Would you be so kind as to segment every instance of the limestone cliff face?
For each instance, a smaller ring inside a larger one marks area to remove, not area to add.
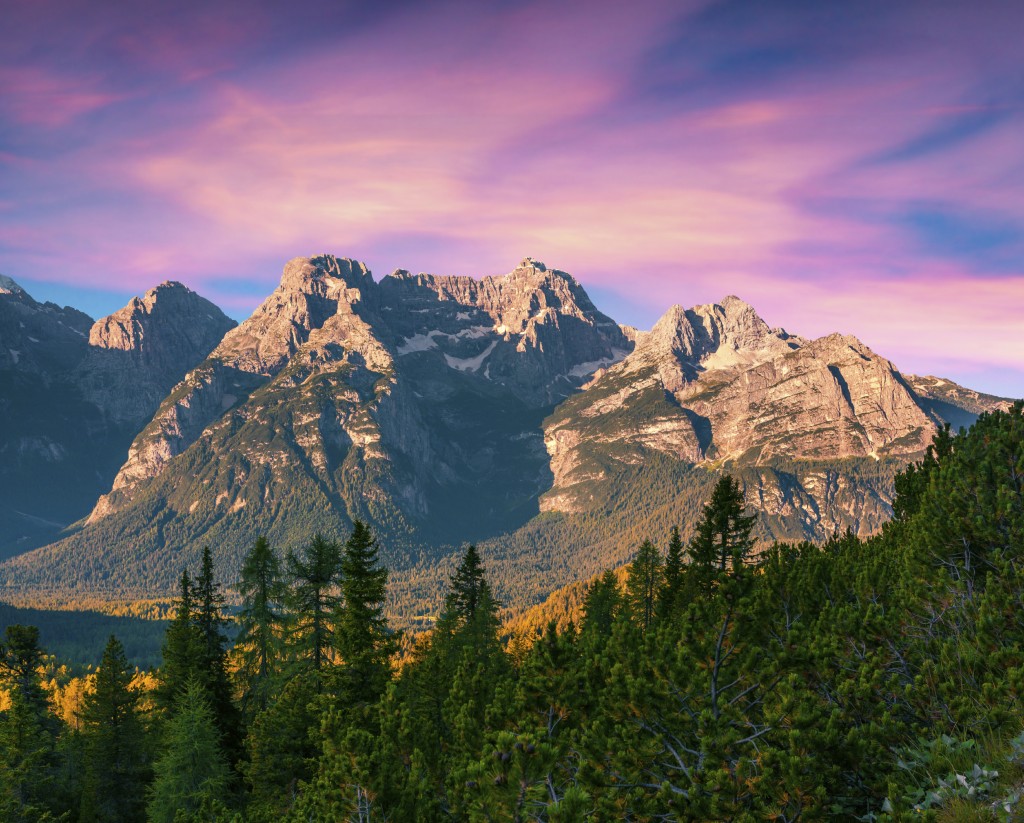
[[[854,337],[835,334],[809,341],[767,326],[749,305],[732,296],[718,304],[670,309],[648,333],[638,333],[634,352],[599,376],[583,393],[570,399],[545,422],[545,440],[554,477],[553,488],[541,499],[542,510],[577,511],[585,509],[593,486],[607,478],[609,462],[638,463],[652,450],[680,460],[710,466],[767,466],[783,461],[837,461],[851,459],[912,458],[924,450],[941,424],[954,421],[951,409],[964,416],[969,401],[975,414],[1005,403],[945,383],[946,408],[936,401],[937,391],[928,379],[904,377],[891,362],[877,355]],[[826,523],[836,522],[836,507],[855,507],[858,499],[883,513],[889,502],[887,490],[858,490],[843,480],[802,479],[798,473],[766,495],[761,487],[754,502],[768,515],[786,517],[798,511],[815,513],[809,536],[824,536]],[[865,517],[866,526],[877,527],[879,516]]]
[[[508,275],[478,279],[395,273],[377,284],[362,263],[326,256],[293,259],[285,266],[280,285],[244,323],[228,333],[207,359],[176,386],[135,442],[109,493],[99,500],[90,518],[92,523],[128,505],[141,485],[161,474],[167,464],[234,414],[248,420],[270,415],[256,409],[265,398],[289,395],[294,406],[324,374],[335,373],[332,386],[346,385],[340,395],[325,394],[315,409],[303,400],[302,423],[285,437],[295,443],[306,467],[327,468],[331,454],[387,463],[387,490],[373,493],[394,496],[414,515],[428,515],[427,487],[452,483],[476,470],[483,482],[496,483],[505,444],[479,446],[471,432],[487,430],[488,419],[508,417],[504,412],[486,412],[488,405],[543,408],[576,390],[597,368],[620,360],[631,346],[616,324],[597,310],[574,278],[528,259]],[[511,447],[532,454],[540,464],[543,453],[531,414],[502,434],[519,438]],[[476,396],[473,408],[437,408],[455,396]],[[539,466],[528,470],[530,490],[543,481]],[[324,478],[325,488],[341,482]],[[265,463],[254,450],[253,460]]]
[[[129,302],[123,309],[94,323],[89,332],[89,351],[79,367],[79,382],[87,398],[105,411],[109,419],[137,430],[145,424],[171,389],[181,380],[184,372],[205,358],[236,323],[213,304],[179,283],[168,281]]]
[[[436,276],[398,271],[381,281],[382,310],[392,331],[400,357],[430,350],[443,356],[444,366],[484,379],[511,392],[533,407],[544,407],[565,398],[581,386],[597,369],[620,361],[633,347],[616,323],[597,310],[579,283],[569,273],[548,269],[544,264],[527,257],[509,274],[477,280],[467,277]]]
[[[152,419],[131,445],[128,458],[115,478],[110,493],[100,498],[89,517],[91,523],[128,503],[138,484],[158,475],[166,464],[196,441],[205,429],[233,408],[244,403],[251,393],[282,371],[294,355],[314,337],[311,350],[315,351],[318,340],[347,345],[354,351],[364,349],[367,357],[377,363],[384,350],[366,333],[366,324],[357,316],[362,307],[363,290],[373,282],[364,266],[354,261],[327,256],[293,259],[285,267],[280,284],[245,322],[228,332],[205,361],[189,372],[160,405]]]

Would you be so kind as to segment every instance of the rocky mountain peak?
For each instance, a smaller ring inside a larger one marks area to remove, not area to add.
[[[80,368],[80,381],[84,395],[113,421],[140,426],[152,415],[162,399],[190,368],[205,358],[236,323],[212,303],[177,281],[167,281],[138,297],[134,297],[120,310],[95,322],[89,331],[89,350]]]
[[[325,254],[319,256],[294,258],[285,265],[279,286],[255,311],[249,318],[227,335],[214,352],[213,357],[241,371],[268,376],[276,374],[299,348],[307,342],[312,332],[325,326],[330,318],[340,315],[348,316],[361,314],[367,301],[374,302],[374,282],[368,268],[361,262]]]
[[[786,353],[799,346],[799,341],[781,330],[770,328],[749,304],[735,296],[728,296],[720,302],[700,305],[687,309],[675,304],[658,320],[649,333],[637,333],[637,349],[623,366],[627,372],[656,365],[668,390],[676,391],[706,371],[752,365]]]
[[[210,351],[236,323],[225,315],[218,307],[177,281],[166,281],[139,297],[134,297],[120,310],[95,322],[89,332],[90,347],[140,353],[142,357],[170,358],[175,363],[180,361],[179,355],[185,354],[185,361],[194,361],[197,354],[200,358]]]
[[[15,281],[11,278],[0,273],[0,294],[16,294],[25,295],[26,293],[24,289]]]

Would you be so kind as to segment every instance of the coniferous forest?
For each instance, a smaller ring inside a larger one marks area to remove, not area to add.
[[[589,583],[575,619],[527,637],[504,635],[482,557],[469,545],[448,584],[445,603],[430,633],[404,637],[390,629],[383,610],[388,581],[373,533],[358,522],[344,544],[315,534],[302,551],[281,556],[262,538],[250,548],[237,590],[243,606],[230,625],[209,550],[198,568],[182,571],[175,613],[166,630],[161,666],[149,676],[138,674],[117,637],[110,637],[99,668],[73,698],[55,682],[35,627],[10,625],[0,649],[0,821],[268,821],[901,820],[1014,820],[1024,813],[1024,405],[1007,411],[983,415],[965,434],[940,433],[924,457],[897,477],[893,520],[869,540],[838,534],[824,545],[789,544],[756,551],[740,484],[727,474],[716,484],[686,544],[676,531],[642,540],[624,577],[611,570]]]

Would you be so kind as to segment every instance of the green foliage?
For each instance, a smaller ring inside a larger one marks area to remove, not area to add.
[[[81,715],[81,729],[85,747],[85,773],[80,816],[82,823],[100,822],[109,823],[140,821],[145,819],[145,788],[149,780],[148,745],[139,707],[140,695],[132,685],[133,673],[129,668],[123,647],[116,637],[111,635],[94,682],[94,690],[86,696]]]
[[[333,618],[341,603],[339,584],[341,553],[339,544],[317,533],[308,545],[302,557],[290,551],[287,557],[287,573],[289,585],[288,604],[291,616],[289,631],[289,657],[299,669],[311,669],[318,673],[323,671],[332,658],[334,634]]]
[[[227,796],[231,781],[231,772],[221,746],[214,712],[210,705],[205,686],[195,679],[189,681],[179,700],[177,710],[168,725],[164,750],[154,766],[155,777],[151,788],[147,809],[148,819],[154,823],[174,823],[182,818],[188,822],[208,819],[206,810],[212,804],[219,804]]]
[[[255,542],[243,564],[238,591],[243,601],[237,620],[239,627],[232,654],[238,684],[242,695],[241,704],[249,716],[267,708],[279,674],[284,626],[283,602],[286,591],[279,560],[266,538],[261,536]]]
[[[166,718],[162,727],[143,722],[123,651],[112,638],[76,731],[55,716],[40,674],[44,659],[34,630],[12,626],[0,651],[0,812],[5,820],[38,820],[80,810],[82,819],[137,819],[148,750],[160,745],[147,811],[153,820],[409,820],[440,821],[1016,819],[1024,810],[1024,740],[1020,719],[1024,711],[1024,405],[982,418],[973,429],[954,438],[943,432],[926,456],[897,480],[896,520],[869,541],[842,530],[824,544],[776,544],[754,555],[753,526],[735,477],[716,478],[705,505],[670,538],[666,560],[645,536],[628,573],[605,572],[575,591],[573,620],[558,611],[542,630],[503,641],[498,606],[481,553],[471,545],[453,563],[433,632],[410,641],[401,667],[392,668],[396,639],[383,615],[389,579],[376,538],[358,520],[344,546],[321,535],[289,563],[283,592],[268,543],[254,545],[244,590],[239,661],[249,661],[239,683],[264,690],[263,705],[251,699],[238,798],[213,697],[222,668],[225,639],[221,599],[208,561],[194,580],[184,574],[156,696]],[[284,625],[292,628],[289,644],[277,643]],[[115,795],[127,805],[110,812]]]
[[[388,570],[378,565],[378,549],[376,541],[365,524],[357,519],[352,534],[346,542],[340,564],[342,601],[338,613],[335,632],[335,645],[342,662],[339,689],[346,702],[353,705],[371,702],[381,696],[390,674],[390,659],[397,650],[397,641],[390,631],[384,613]]]
[[[657,612],[659,593],[662,585],[663,563],[656,547],[649,541],[643,541],[629,569],[626,582],[625,603],[641,634],[645,634],[654,622]]]
[[[57,723],[49,713],[47,700],[39,676],[43,655],[38,643],[38,630],[34,627],[13,625],[8,627],[4,641],[0,646],[0,684],[8,690],[9,704],[6,710],[0,713],[0,819],[17,823],[53,819],[49,816],[57,811],[60,798],[58,794]]]

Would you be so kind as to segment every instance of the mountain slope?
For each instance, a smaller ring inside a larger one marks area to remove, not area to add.
[[[0,554],[21,551],[89,512],[98,495],[108,487],[132,439],[176,382],[210,350],[233,323],[212,304],[177,283],[165,283],[114,314],[95,323],[80,311],[34,300],[11,279],[0,280],[0,549]]]
[[[128,458],[84,525],[59,542],[0,566],[0,579],[22,591],[75,586],[115,598],[167,594],[184,565],[194,563],[203,545],[211,545],[226,579],[233,580],[245,550],[260,533],[282,548],[293,548],[317,530],[342,535],[356,517],[368,520],[381,538],[392,573],[392,610],[412,624],[436,602],[453,554],[463,541],[481,541],[501,599],[511,607],[538,601],[553,589],[626,561],[642,538],[664,539],[673,524],[688,531],[720,471],[734,472],[760,514],[760,539],[823,539],[839,529],[871,534],[891,515],[892,475],[920,453],[945,421],[957,425],[1005,402],[932,378],[908,377],[854,338],[835,334],[811,341],[768,326],[742,299],[668,311],[649,333],[623,328],[597,310],[575,278],[528,258],[507,275],[477,279],[396,272],[376,282],[360,262],[323,255],[289,261],[277,289],[168,394],[129,448]]]
[[[480,280],[395,273],[376,284],[362,264],[327,255],[290,261],[275,292],[171,392],[133,444],[110,492],[98,501],[85,527],[52,548],[10,564],[8,581],[77,579],[100,589],[126,572],[138,591],[164,588],[204,543],[222,547],[220,561],[234,569],[247,545],[261,532],[287,546],[317,530],[341,532],[357,517],[369,520],[386,541],[389,562],[402,567],[442,546],[513,529],[538,514],[537,499],[551,481],[539,425],[557,401],[576,391],[595,369],[623,358],[631,345],[616,323],[598,312],[574,278],[528,259],[507,275]]]

